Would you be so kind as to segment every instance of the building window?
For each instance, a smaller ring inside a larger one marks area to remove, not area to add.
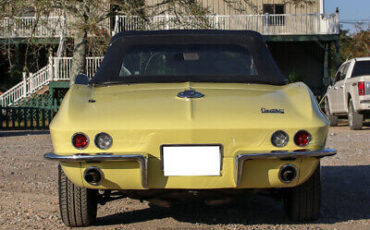
[[[285,25],[285,15],[284,17],[285,11],[285,5],[283,4],[264,4],[263,7],[263,13],[265,14],[269,14],[268,18],[266,19],[265,17],[265,23],[267,23],[272,26],[281,26]]]

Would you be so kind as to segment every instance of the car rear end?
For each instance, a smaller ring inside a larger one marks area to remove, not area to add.
[[[357,111],[361,113],[366,114],[370,111],[370,57],[366,57],[362,58],[356,58],[354,64],[354,65],[351,76],[351,80],[352,84],[355,88],[352,88],[353,91],[351,96],[355,104],[354,106]]]
[[[315,103],[312,95],[303,83],[299,83],[282,86],[273,86],[253,84],[199,83],[180,83],[135,85],[121,85],[106,87],[73,86],[50,127],[55,152],[46,157],[60,161],[66,175],[78,186],[93,189],[129,189],[134,190],[157,189],[214,189],[271,188],[292,187],[304,183],[314,172],[319,162],[319,158],[335,154],[334,150],[324,150],[328,128],[328,124]],[[198,98],[183,98],[178,96],[190,88],[205,96]],[[89,102],[88,95],[94,102]]]
[[[97,203],[109,196],[111,190],[124,191],[128,194],[148,194],[158,191],[170,192],[177,190],[188,192],[195,190],[210,191],[227,189],[241,192],[245,189],[274,189],[283,188],[287,213],[294,220],[316,219],[319,214],[321,189],[320,168],[320,158],[336,154],[335,150],[325,148],[329,123],[320,111],[312,93],[304,83],[287,84],[287,80],[278,69],[260,34],[252,31],[213,31],[189,31],[125,32],[114,37],[98,72],[88,84],[80,82],[71,87],[50,127],[54,152],[46,154],[45,158],[59,161],[59,201],[63,221],[69,226],[85,226],[93,223],[96,218]],[[105,190],[104,196],[97,190]],[[135,196],[141,200],[146,196]]]
[[[360,111],[364,112],[366,111],[370,111],[370,75],[366,75],[368,76],[362,76],[355,79],[359,81],[358,82],[353,84],[357,84],[358,105],[357,110]]]

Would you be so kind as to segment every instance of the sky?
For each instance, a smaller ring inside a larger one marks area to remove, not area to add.
[[[324,0],[325,8],[325,12],[328,13],[334,13],[336,9],[336,7],[339,7],[340,15],[340,21],[357,20],[366,19],[370,21],[370,0]],[[343,24],[343,28],[346,29],[350,29],[352,33],[355,30],[353,25],[349,24]]]

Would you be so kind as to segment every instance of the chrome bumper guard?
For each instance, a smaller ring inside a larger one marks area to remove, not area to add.
[[[320,158],[328,156],[332,156],[336,154],[337,152],[336,150],[332,149],[323,149],[325,150],[315,151],[292,152],[279,152],[261,153],[241,154],[236,156],[235,159],[234,175],[236,186],[239,186],[241,182],[242,178],[242,173],[244,163],[246,160],[265,159],[292,159],[304,157],[311,157]]]
[[[62,162],[91,162],[114,161],[135,161],[139,163],[141,172],[141,182],[143,187],[146,188],[148,187],[148,158],[140,154],[124,155],[103,154],[99,155],[65,155],[67,156],[52,154],[54,153],[48,153],[50,154],[45,154],[44,157],[45,158],[49,160],[54,160]]]

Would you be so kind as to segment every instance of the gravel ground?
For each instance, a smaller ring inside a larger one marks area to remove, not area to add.
[[[99,206],[97,225],[89,228],[106,229],[221,229],[370,229],[370,156],[370,126],[360,131],[351,131],[347,126],[330,128],[327,147],[338,149],[338,154],[333,157],[323,159],[322,164],[323,191],[322,212],[320,220],[309,223],[293,223],[284,216],[282,201],[276,201],[269,197],[254,195],[230,204],[214,207],[208,207],[201,205],[196,201],[188,200],[180,208],[168,208],[150,207],[148,203],[126,198],[110,202],[103,206]],[[65,228],[59,217],[57,193],[57,163],[44,160],[41,155],[52,150],[49,133],[45,132],[0,132],[0,229],[61,229]]]

